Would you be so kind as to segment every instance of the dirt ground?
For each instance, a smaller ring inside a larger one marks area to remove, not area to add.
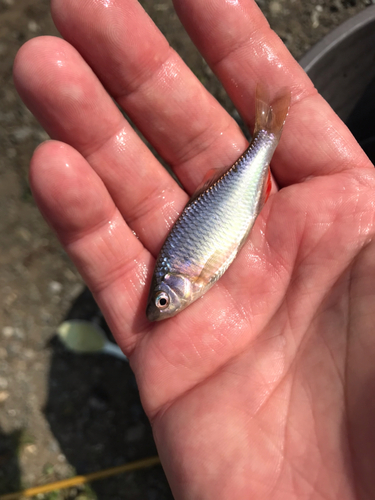
[[[0,299],[0,495],[20,489],[102,469],[156,454],[151,429],[140,404],[134,376],[125,362],[98,355],[75,355],[66,351],[55,338],[55,328],[66,316],[91,319],[99,317],[97,308],[74,268],[36,209],[27,181],[28,163],[35,147],[48,137],[21,102],[13,86],[11,74],[14,57],[19,47],[31,37],[48,34],[59,36],[50,18],[48,0],[0,0]],[[362,0],[271,0],[257,0],[270,22],[297,60],[316,42],[341,22],[373,2]],[[40,495],[40,499],[165,500],[173,498],[160,466],[147,470],[121,475],[80,488]],[[175,14],[170,0],[142,0],[142,4],[171,43],[210,91],[232,112],[231,104],[212,73],[189,41]]]

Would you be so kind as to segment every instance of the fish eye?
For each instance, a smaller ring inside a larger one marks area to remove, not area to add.
[[[156,307],[160,310],[164,310],[165,309],[169,306],[170,300],[168,294],[164,293],[166,292],[161,292],[156,296],[155,303]]]

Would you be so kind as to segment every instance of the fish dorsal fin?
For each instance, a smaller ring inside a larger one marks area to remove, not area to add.
[[[276,96],[272,103],[270,102],[270,98],[268,90],[264,85],[258,83],[256,91],[256,111],[254,133],[255,136],[260,130],[264,130],[277,136],[280,137],[283,126],[289,110],[291,95],[289,89],[283,88]]]
[[[201,183],[193,194],[190,200],[190,201],[194,201],[196,199],[205,191],[215,183],[223,174],[227,170],[229,169],[225,168],[213,168],[209,170],[208,170],[205,175]]]

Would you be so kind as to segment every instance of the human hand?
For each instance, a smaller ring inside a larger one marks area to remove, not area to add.
[[[271,195],[240,254],[222,279],[201,299],[170,320],[150,325],[144,311],[155,258],[166,234],[207,170],[233,163],[248,144],[233,120],[204,88],[172,50],[135,0],[52,0],[54,22],[66,40],[42,36],[28,42],[17,55],[14,72],[18,92],[54,140],[41,144],[31,160],[30,182],[37,203],[94,294],[118,342],[132,363],[146,411],[152,423],[159,453],[176,499],[349,499],[374,497],[374,405],[372,395],[375,383],[373,326],[375,322],[374,168],[344,125],[316,92],[310,81],[269,27],[253,0],[175,0],[176,9],[200,51],[222,82],[241,115],[251,124],[256,83],[265,81],[273,94],[286,85],[292,91],[292,106],[271,168],[280,190]],[[186,192],[167,173],[133,131],[112,101],[113,96],[174,170]]]

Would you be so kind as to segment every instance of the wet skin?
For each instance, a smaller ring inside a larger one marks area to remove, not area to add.
[[[54,140],[39,146],[31,161],[30,178],[36,202],[92,290],[120,346],[130,358],[164,466],[176,499],[371,499],[375,497],[375,403],[375,346],[374,325],[375,263],[374,224],[375,180],[373,167],[352,136],[313,87],[251,0],[175,0],[175,7],[190,35],[251,127],[255,83],[265,80],[273,93],[285,85],[292,90],[292,108],[271,167],[277,184],[255,225],[250,238],[225,276],[202,298],[173,319],[151,325],[144,314],[155,258],[167,233],[192,192],[213,164],[231,164],[247,145],[235,122],[213,99],[175,53],[135,0],[52,0],[52,11],[56,24],[66,41],[50,37],[31,39],[18,54],[14,69],[16,86],[23,99]],[[174,169],[186,191],[177,185],[137,137],[110,98],[114,97]]]

